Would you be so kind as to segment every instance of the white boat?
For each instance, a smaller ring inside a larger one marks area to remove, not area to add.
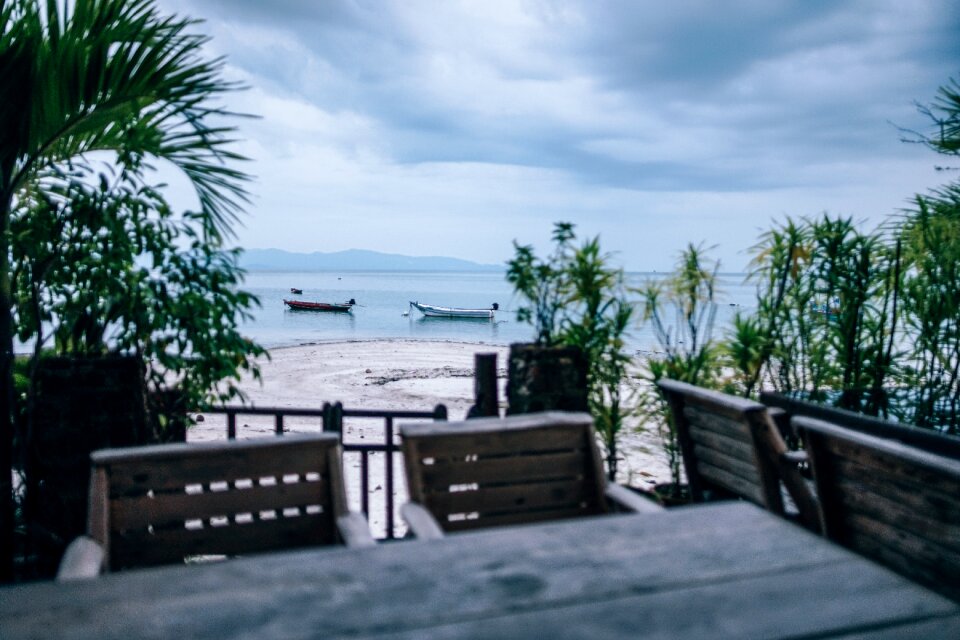
[[[500,307],[494,302],[491,308],[483,309],[456,308],[430,305],[412,301],[409,304],[417,309],[427,317],[468,318],[493,319],[495,311]]]

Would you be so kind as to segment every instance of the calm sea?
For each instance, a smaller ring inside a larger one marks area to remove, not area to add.
[[[293,272],[259,271],[247,273],[244,289],[260,297],[262,308],[254,310],[254,319],[244,326],[244,333],[268,348],[320,341],[394,338],[480,342],[505,345],[514,342],[530,341],[534,336],[531,326],[516,321],[515,312],[519,302],[502,273],[476,272]],[[719,335],[728,327],[735,310],[753,305],[753,287],[745,284],[743,275],[723,275],[715,333]],[[410,301],[453,307],[486,308],[496,301],[501,306],[494,321],[427,318],[408,306]],[[354,297],[358,304],[351,313],[328,313],[290,310],[283,303],[284,298],[323,302],[342,302]],[[629,343],[636,350],[656,349],[650,328],[637,325],[632,332]],[[656,273],[632,273],[627,276],[631,285],[638,286],[647,280],[665,277]],[[302,289],[304,294],[295,296],[290,293],[291,287]]]

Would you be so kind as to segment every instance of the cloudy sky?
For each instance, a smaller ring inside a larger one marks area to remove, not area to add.
[[[960,74],[960,5],[954,0],[738,0],[729,2],[620,0],[158,0],[162,8],[206,20],[211,55],[226,54],[229,76],[250,86],[229,105],[262,118],[242,123],[242,151],[251,158],[255,198],[237,238],[241,246],[308,252],[359,248],[416,255],[446,255],[495,264],[510,258],[513,239],[545,249],[554,220],[574,221],[583,235],[595,235],[629,270],[667,269],[687,242],[706,242],[728,271],[742,268],[760,231],[785,215],[844,214],[875,224],[906,204],[911,195],[947,181],[932,169],[939,160],[921,146],[903,144],[897,127],[927,128],[914,102],[931,102],[939,85]]]

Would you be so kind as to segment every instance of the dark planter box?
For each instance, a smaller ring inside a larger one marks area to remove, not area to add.
[[[519,414],[552,410],[571,411],[588,411],[587,390],[587,361],[580,349],[573,347],[545,347],[528,343],[515,343],[510,346],[507,394],[509,406],[507,414]]]
[[[138,357],[109,356],[98,358],[44,358],[39,364],[36,377],[36,399],[31,427],[23,439],[26,445],[24,456],[26,483],[25,513],[32,555],[36,557],[37,576],[52,575],[64,547],[76,536],[85,533],[90,466],[89,453],[100,448],[136,446],[155,442],[154,433],[148,417],[143,361]]]

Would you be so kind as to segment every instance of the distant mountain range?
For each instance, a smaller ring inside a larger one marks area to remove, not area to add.
[[[506,268],[500,265],[482,264],[454,258],[434,256],[424,257],[409,256],[354,249],[329,253],[318,252],[310,253],[297,253],[276,249],[246,249],[242,255],[240,264],[246,269],[252,271],[343,271],[350,270],[415,271],[501,271]]]

